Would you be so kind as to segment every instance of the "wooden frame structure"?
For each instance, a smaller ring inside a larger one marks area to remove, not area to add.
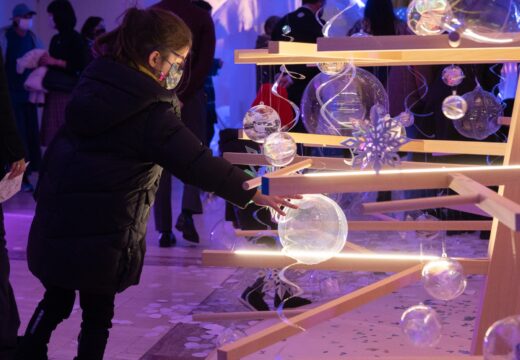
[[[427,358],[442,360],[482,359],[482,341],[486,330],[494,321],[520,312],[520,286],[513,286],[520,282],[520,263],[516,258],[520,244],[520,150],[520,134],[519,130],[520,102],[516,101],[511,119],[502,119],[511,126],[507,143],[491,143],[424,140],[414,140],[401,147],[401,151],[504,156],[503,165],[495,167],[418,163],[405,163],[401,169],[384,169],[377,175],[372,171],[356,171],[337,159],[297,157],[288,170],[272,173],[245,186],[261,186],[262,192],[270,194],[338,192],[356,192],[437,188],[451,188],[459,195],[419,200],[415,199],[363,205],[366,213],[376,213],[435,207],[463,208],[470,212],[485,213],[493,217],[487,259],[460,259],[467,273],[487,275],[471,349],[473,356],[444,356]],[[435,64],[520,62],[520,44],[497,45],[479,44],[463,38],[459,48],[449,48],[447,36],[416,37],[320,38],[317,44],[286,43],[271,43],[268,50],[238,50],[235,54],[235,62],[241,64],[303,64],[351,60],[358,66],[431,65]],[[327,303],[306,311],[290,313],[292,323],[307,328],[332,318],[419,280],[424,258],[380,256],[355,245],[340,255],[349,259],[335,258],[311,268],[350,271],[383,271],[396,273],[387,278]],[[218,349],[218,360],[236,360],[300,332],[296,327],[280,323]],[[215,251],[203,251],[203,264],[215,266],[282,267],[294,262],[280,253],[276,254]],[[448,228],[450,222],[419,222],[415,223],[383,221],[379,225],[360,222],[350,225],[359,230],[374,228],[395,230],[431,228]],[[341,147],[345,137],[307,134],[292,134],[296,142],[310,146]],[[238,154],[226,154],[228,159],[241,164],[266,165],[262,155]],[[307,167],[340,171],[334,173],[294,174],[303,164]],[[491,222],[459,222],[458,228],[489,228]],[[495,193],[485,186],[499,185],[499,192]],[[247,314],[235,314],[239,318],[247,318]],[[417,357],[399,357],[399,359],[420,359]],[[221,314],[229,319],[234,314]]]

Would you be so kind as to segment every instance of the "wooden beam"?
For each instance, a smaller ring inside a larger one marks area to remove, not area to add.
[[[520,231],[520,205],[510,200],[499,195],[499,194],[483,185],[461,174],[451,175],[452,180],[450,183],[449,187],[464,196],[480,196],[481,200],[475,205],[497,219],[513,231]]]
[[[491,216],[487,213],[476,206],[474,205],[454,205],[450,206],[446,206],[447,209],[449,209],[453,210],[467,213],[481,216],[491,218]]]
[[[269,173],[263,176],[269,178],[275,178],[273,177],[288,175],[304,169],[308,168],[312,166],[312,159],[307,159],[300,162],[292,164]],[[242,186],[244,190],[250,190],[258,187],[261,185],[262,177],[257,177],[250,180],[244,182]]]
[[[348,221],[348,231],[369,231],[376,232],[399,231],[455,231],[459,230],[476,231],[486,231],[491,230],[492,222],[488,221],[471,220],[467,221],[436,221],[432,220],[416,221],[411,221],[386,220],[382,221]],[[240,237],[263,236],[278,236],[278,230],[236,230],[235,234]]]
[[[304,313],[291,318],[291,323],[306,329],[359,307],[376,299],[380,298],[417,281],[421,278],[422,265],[416,265],[399,273],[355,291],[330,302],[319,306]],[[280,323],[247,337],[226,345],[218,349],[218,360],[237,360],[282,340],[297,334],[301,332],[301,330],[285,323]]]
[[[483,339],[487,330],[494,322],[509,316],[520,314],[520,285],[520,276],[518,255],[520,247],[520,233],[511,231],[507,226],[495,219],[489,242],[488,254],[490,259],[489,270],[483,290],[483,294],[478,311],[480,315],[476,321],[471,351],[475,354],[482,354]],[[520,164],[520,96],[520,82],[517,87],[516,95],[508,137],[508,141],[503,165]],[[518,181],[499,188],[498,194],[520,204],[520,183]]]
[[[230,312],[208,313],[201,313],[192,315],[192,321],[203,322],[230,321],[259,320],[264,320],[268,319],[279,318],[279,314],[278,311],[248,311],[244,312]],[[309,309],[288,309],[283,312],[284,316],[288,317],[292,317],[303,313]]]
[[[400,147],[400,151],[419,153],[433,153],[454,154],[477,155],[481,155],[504,156],[506,147],[506,143],[492,142],[466,141],[426,140],[418,139],[420,140],[412,140]],[[341,143],[350,138],[344,136],[297,133],[289,132],[296,143],[305,144],[309,146],[321,147],[347,148]],[[247,140],[249,139],[242,129],[239,133],[239,138]]]
[[[404,169],[382,170],[377,176],[374,171],[341,172],[337,173],[313,173],[262,179],[262,190],[264,194],[275,195],[284,195],[290,193],[310,194],[315,193],[342,192],[363,192],[397,190],[432,189],[448,188],[451,181],[450,174],[455,172],[465,175],[486,186],[516,183],[520,177],[520,165],[512,165],[510,166],[479,166],[459,168],[416,169]]]
[[[456,195],[421,198],[412,199],[365,203],[361,206],[363,214],[367,214],[391,212],[410,211],[415,210],[432,209],[455,205],[460,205],[475,204],[479,202],[480,198],[478,194],[474,195]]]
[[[322,263],[311,266],[302,264],[297,264],[293,267],[308,270],[362,271],[371,272],[398,272],[415,265],[424,263],[427,259],[417,255],[399,256],[403,254],[395,254],[395,257],[384,257],[380,254],[374,253],[361,254],[351,253],[349,258],[336,257]],[[275,251],[264,251],[236,252],[216,250],[204,250],[202,254],[202,264],[206,266],[229,267],[260,268],[282,268],[295,263],[295,260]],[[464,267],[465,274],[478,274],[482,275],[487,273],[488,263],[488,259],[470,259],[456,258]],[[342,257],[348,254],[342,253]]]

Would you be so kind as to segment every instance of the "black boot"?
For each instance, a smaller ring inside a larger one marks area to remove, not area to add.
[[[86,332],[82,330],[78,337],[78,356],[73,359],[76,360],[102,360],[105,350],[109,335],[108,330],[102,330],[92,331]]]
[[[260,277],[250,286],[245,289],[240,298],[241,302],[246,306],[253,310],[258,311],[268,311],[269,307],[264,300],[265,293],[263,289],[265,282],[264,277]]]
[[[176,242],[176,239],[174,234],[170,231],[171,232],[161,232],[159,238],[159,247],[165,248],[175,246]]]
[[[199,243],[199,236],[196,230],[191,212],[188,212],[184,210],[179,216],[177,222],[175,226],[177,230],[182,232],[184,239],[190,242],[195,243]]]
[[[283,302],[283,309],[291,308],[295,308],[311,304],[312,302],[309,300],[298,296],[294,296],[293,288],[280,279],[277,271],[275,270],[273,273],[275,287],[274,306],[277,310]]]

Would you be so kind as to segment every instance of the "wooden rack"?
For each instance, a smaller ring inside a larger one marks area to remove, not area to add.
[[[457,228],[492,229],[487,259],[459,259],[468,274],[487,274],[475,328],[471,351],[474,356],[440,356],[427,359],[446,360],[481,359],[483,338],[486,331],[495,321],[520,312],[520,264],[515,255],[520,247],[520,204],[520,134],[518,130],[520,111],[520,101],[516,101],[511,119],[501,120],[510,125],[508,143],[413,140],[399,150],[414,152],[503,156],[503,165],[494,167],[419,163],[405,163],[399,169],[384,169],[377,175],[372,171],[356,171],[339,159],[297,157],[293,164],[309,160],[310,167],[330,171],[324,174],[271,174],[261,179],[262,191],[267,194],[349,192],[438,188],[452,188],[458,195],[435,199],[395,201],[364,205],[364,210],[369,213],[433,207],[465,207],[471,212],[485,213],[494,218],[492,222],[459,222]],[[410,36],[351,38],[320,38],[316,44],[272,42],[267,50],[239,50],[235,52],[235,62],[241,64],[307,64],[323,62],[352,61],[358,66],[381,66],[520,62],[520,44],[515,43],[510,46],[481,44],[463,39],[459,48],[449,48],[446,35],[428,37]],[[339,257],[311,267],[300,266],[304,268],[350,271],[383,271],[396,273],[387,278],[327,303],[306,311],[294,313],[290,321],[302,327],[308,328],[381,297],[419,280],[424,258],[385,258],[354,245],[347,249],[349,253],[362,254],[346,259]],[[298,329],[285,323],[280,323],[218,349],[218,360],[236,360],[298,333]],[[203,264],[212,266],[281,267],[291,264],[292,260],[279,253],[203,251]],[[309,134],[292,134],[296,142],[312,146],[341,147],[345,137]],[[410,230],[434,226],[425,222],[408,223],[404,222],[383,221],[378,224],[351,223],[351,227],[360,230],[374,228],[394,230]],[[262,155],[226,154],[226,158],[240,164],[267,165]],[[448,229],[450,222],[438,221],[436,227]],[[485,186],[501,185],[497,194]],[[399,357],[399,359],[419,359],[419,357]]]

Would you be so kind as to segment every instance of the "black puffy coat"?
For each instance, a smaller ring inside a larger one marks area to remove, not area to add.
[[[37,206],[29,237],[28,252],[29,268],[42,282],[66,288],[102,293],[121,291],[139,282],[145,251],[145,232],[150,209],[153,203],[162,167],[183,181],[214,193],[235,204],[244,207],[251,199],[255,191],[243,191],[241,185],[248,177],[244,172],[220,158],[214,158],[211,153],[183,124],[176,116],[172,106],[172,93],[164,89],[150,77],[130,67],[105,59],[97,59],[85,71],[67,108],[66,122],[45,155],[36,194]]]

